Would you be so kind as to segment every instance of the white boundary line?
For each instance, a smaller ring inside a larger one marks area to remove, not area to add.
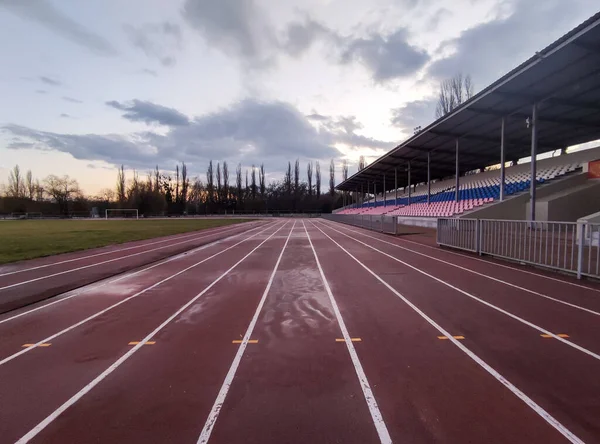
[[[84,396],[128,359],[143,346],[148,341],[149,341],[167,325],[207,292],[241,263],[258,249],[284,227],[288,223],[286,222],[248,253],[206,287],[197,295],[181,307],[130,350],[122,356],[93,380],[48,416],[21,438],[17,442],[17,444],[23,444],[28,442],[43,430],[66,410]]]
[[[195,236],[199,234],[204,234],[207,230],[211,230],[209,234],[214,234],[215,231],[219,232],[232,230],[234,228],[230,226],[227,230],[217,231],[225,227],[222,226],[218,227],[214,227],[203,230],[197,230],[195,233],[182,235],[173,235],[169,238],[130,247],[122,248],[90,255],[41,265],[7,272],[0,274],[0,277],[21,273],[25,272],[72,262],[91,258],[113,253],[117,253],[129,250],[141,248],[170,241],[177,241]],[[235,227],[243,226],[243,222],[242,224],[231,224]],[[143,240],[131,241],[132,242],[143,242]],[[64,254],[77,253],[75,252],[61,253]],[[106,245],[108,246],[98,248],[110,247],[112,245]]]
[[[317,264],[324,285],[332,306],[354,367],[357,376],[374,425],[376,429],[381,443],[386,444],[391,444],[392,441],[372,390],[348,331],[330,287],[311,239],[304,222],[302,221],[304,228],[306,234]]]
[[[597,354],[575,343],[561,337],[556,334],[545,329],[516,315],[501,308],[477,297],[468,292],[457,287],[414,266],[372,246],[348,235],[328,225],[325,225],[330,229],[361,244],[410,268],[444,285],[505,315],[544,334],[547,334],[565,344],[596,359],[600,360],[600,355]]]
[[[61,275],[81,270],[124,259],[156,251],[189,242],[189,239],[160,247],[111,259],[104,261],[75,268],[31,279],[0,287],[0,291],[38,281]],[[208,237],[219,233],[212,233],[198,237],[197,239]]]
[[[218,244],[226,240],[230,240],[258,229],[265,225],[262,225],[237,234],[232,235],[216,240],[193,249],[168,258],[145,268],[132,272],[127,272],[114,279],[108,278],[102,281],[86,285],[84,287],[51,297],[53,299],[58,299],[53,301],[17,314],[4,319],[0,319],[0,325],[7,322],[48,307],[58,303],[66,301],[72,298],[117,282],[131,277],[156,267],[198,252]],[[275,224],[269,224],[270,227]]]
[[[201,264],[208,261],[221,254],[249,240],[267,230],[272,226],[270,226],[239,242],[238,242],[216,253],[177,272],[130,296],[90,316],[52,335],[37,342],[31,346],[23,349],[1,360],[0,361],[0,366],[1,366],[26,353],[38,347],[40,344],[49,342],[58,337],[76,328],[101,315],[127,302],[164,283]]]
[[[552,297],[518,285],[473,270],[462,266],[457,265],[439,258],[401,246],[396,243],[387,241],[380,238],[363,233],[357,230],[353,230],[344,226],[339,228],[382,242],[410,252],[460,269],[483,277],[518,289],[541,297],[570,307],[584,311],[597,316],[600,316],[600,312],[595,311],[563,300]],[[332,224],[323,224],[332,228]]]
[[[274,267],[262,296],[257,307],[235,356],[217,396],[197,441],[197,443],[207,443],[213,430],[226,397],[231,386],[241,360],[265,302],[268,293],[272,285],[277,270],[294,229],[296,223],[295,220],[288,235]]]
[[[585,444],[577,436],[519,389],[493,368],[458,340],[453,337],[451,333],[447,331],[396,290],[383,279],[354,256],[347,250],[312,222],[310,223],[328,238],[362,267],[424,319],[457,347],[508,389],[528,406],[572,443],[579,444]]]

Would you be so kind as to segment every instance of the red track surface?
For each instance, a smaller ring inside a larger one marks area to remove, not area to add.
[[[314,443],[365,443],[378,442],[521,443],[600,442],[600,286],[559,277],[527,272],[376,233],[319,220],[279,220],[156,265],[149,270],[83,287],[68,299],[53,298],[35,306],[0,315],[0,442],[115,442]],[[22,348],[23,344],[35,344],[47,340],[52,345]],[[448,333],[465,339],[438,339]],[[132,340],[154,343],[129,345]]]
[[[19,308],[102,279],[152,263],[246,230],[262,222],[250,222],[223,227],[210,228],[202,231],[132,242],[100,248],[64,254],[0,266],[0,313]]]

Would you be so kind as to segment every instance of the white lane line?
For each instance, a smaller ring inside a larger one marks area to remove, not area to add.
[[[585,444],[577,436],[513,384],[458,340],[453,337],[451,333],[447,331],[422,311],[372,270],[355,257],[347,250],[317,226],[312,224],[343,251],[399,298],[437,330],[442,335],[447,337],[450,342],[451,342],[515,395],[572,443],[579,444]]]
[[[122,356],[109,367],[63,404],[17,441],[17,444],[23,444],[28,442],[43,430],[66,410],[84,396],[128,359],[136,352],[155,336],[166,326],[195,302],[226,276],[240,264],[257,250],[283,228],[288,223],[286,222],[227,270],[213,281],[198,294],[180,308],[130,350]]]
[[[132,254],[115,258],[92,264],[47,275],[8,285],[0,287],[0,291],[38,281],[61,275],[81,270],[124,259],[148,253],[188,242],[189,240],[182,241],[160,247]],[[217,232],[198,237],[195,239],[199,239],[219,234],[221,232]]]
[[[213,405],[198,439],[197,443],[207,443],[213,430],[226,397],[233,381],[241,360],[263,307],[267,296],[272,284],[283,255],[294,229],[296,223],[295,220],[280,253],[258,305],[244,336]]]
[[[552,332],[520,317],[499,307],[477,297],[472,294],[453,285],[414,266],[372,246],[348,235],[327,225],[328,228],[341,234],[367,247],[424,275],[444,285],[505,315],[544,334],[547,334],[565,344],[594,358],[600,360],[600,355],[593,352],[575,343],[563,338]]]
[[[535,295],[576,309],[584,311],[597,316],[600,316],[600,312],[595,311],[572,303],[543,294],[535,291],[489,275],[475,271],[466,267],[460,266],[444,260],[409,248],[404,247],[395,243],[384,240],[377,237],[366,234],[359,231],[350,229],[344,226],[339,228],[345,229],[344,230],[359,234],[368,238],[374,239],[379,241],[410,252],[445,264],[483,277],[503,284]],[[332,224],[323,224],[329,227],[333,228]]]
[[[331,303],[341,331],[357,375],[366,402],[381,443],[391,444],[392,441],[372,390],[346,326],[336,301],[330,287],[309,234],[303,220],[303,226],[313,253],[323,282]]]
[[[21,349],[20,351],[1,360],[0,361],[0,366],[1,366],[24,354],[36,348],[41,344],[49,342],[58,337],[78,327],[103,314],[121,305],[170,280],[195,267],[214,258],[227,251],[256,236],[269,229],[271,227],[267,227],[251,236],[206,258],[187,267],[134,294],[76,323],[52,335],[37,342],[30,347]]]
[[[60,294],[52,298],[61,298],[29,310],[25,311],[4,319],[0,319],[0,324],[8,322],[37,311],[68,300],[72,298],[103,287],[132,277],[136,275],[178,259],[189,256],[227,240],[231,240],[242,235],[247,234],[258,229],[262,226],[267,227],[267,225],[262,225],[237,234],[228,236],[171,257],[150,266],[134,272],[127,273],[116,278],[97,283],[90,284],[80,289],[65,293],[63,298]],[[269,227],[275,224],[269,223],[268,226]],[[225,231],[217,233],[219,234],[224,233]]]
[[[12,271],[0,274],[0,277],[16,274],[39,269],[63,264],[96,257],[108,254],[116,253],[141,248],[166,242],[178,241],[182,239],[186,239],[200,234],[197,230],[195,233],[179,236],[175,235],[167,239],[163,239],[158,241],[146,243],[139,245],[108,251],[90,255],[46,264]],[[208,234],[220,233],[235,228],[231,226],[228,230],[218,231],[224,227],[215,227],[207,229],[212,231]],[[238,227],[243,226],[243,224],[234,224]],[[140,240],[132,242],[142,242],[145,240]],[[206,231],[206,230],[201,230],[203,235]]]

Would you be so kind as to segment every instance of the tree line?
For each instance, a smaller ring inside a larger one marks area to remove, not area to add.
[[[0,213],[39,213],[67,216],[76,214],[82,216],[93,212],[101,217],[108,208],[137,209],[140,216],[282,212],[328,212],[349,202],[349,195],[335,191],[336,167],[334,159],[330,160],[327,192],[322,192],[327,179],[323,178],[319,161],[310,161],[302,169],[298,158],[295,162],[288,162],[282,179],[268,182],[264,164],[254,165],[244,169],[240,163],[232,169],[227,161],[209,161],[204,177],[199,176],[191,177],[185,162],[175,166],[175,171],[161,171],[158,167],[142,176],[135,170],[128,176],[123,164],[119,167],[114,188],[104,188],[95,196],[85,196],[76,180],[66,176],[50,175],[41,180],[35,179],[30,170],[23,174],[18,164],[9,172],[8,185],[1,190]],[[344,159],[341,170],[343,181],[348,177],[348,163]]]

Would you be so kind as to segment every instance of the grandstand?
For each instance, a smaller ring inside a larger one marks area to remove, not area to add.
[[[491,204],[500,200],[500,169],[496,168],[480,173],[462,176],[460,180],[458,203],[456,199],[455,178],[441,180],[431,184],[430,193],[430,204],[427,203],[427,183],[418,184],[409,197],[408,191],[404,191],[395,198],[395,191],[377,195],[357,207],[348,207],[337,214],[362,214],[431,217],[449,217],[457,215],[467,215],[472,211],[487,204]],[[588,162],[600,159],[600,147],[537,161],[536,180],[538,187],[548,183],[582,171]],[[509,197],[528,192],[531,184],[530,162],[506,168],[504,196]]]

